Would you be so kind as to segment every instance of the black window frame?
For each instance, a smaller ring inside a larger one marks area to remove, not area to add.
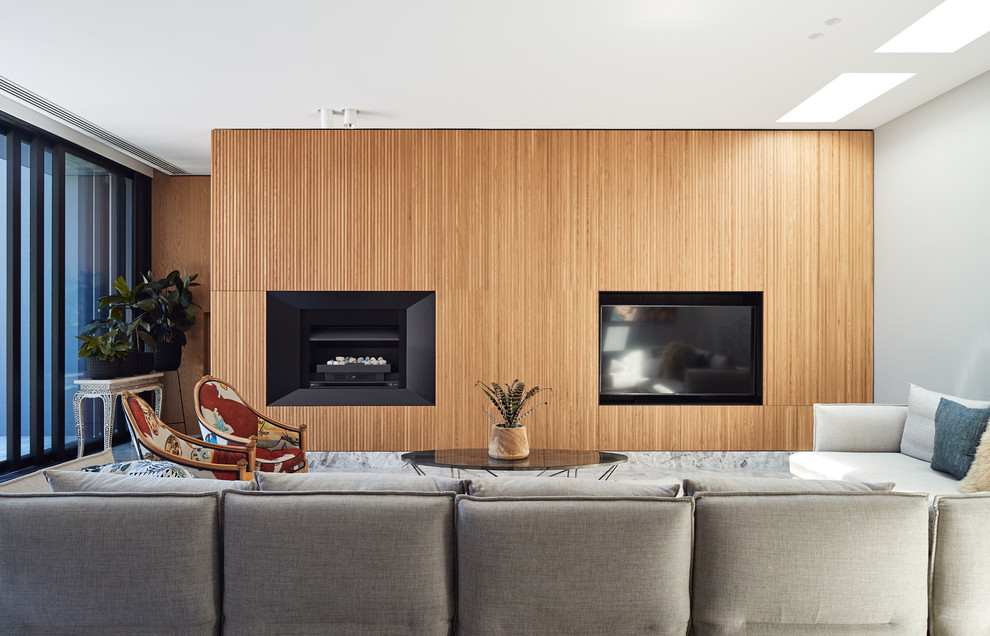
[[[57,135],[0,111],[0,132],[7,140],[7,196],[4,202],[7,228],[7,262],[6,297],[7,333],[1,335],[7,348],[5,389],[7,393],[6,424],[7,459],[0,461],[0,475],[51,465],[76,457],[77,445],[65,445],[66,427],[75,427],[75,421],[66,421],[65,372],[66,337],[64,295],[65,277],[65,164],[67,152],[117,175],[114,196],[118,204],[126,203],[126,178],[132,182],[133,223],[121,237],[122,245],[113,247],[132,256],[122,273],[130,282],[151,269],[151,177],[109,159]],[[21,205],[25,194],[30,200],[30,295],[28,299],[30,320],[28,343],[22,343]],[[44,157],[46,148],[52,152],[52,228],[45,227]],[[32,158],[29,191],[24,194],[21,184],[21,142],[30,144]],[[52,287],[57,293],[44,289],[45,249],[45,232],[52,232]],[[21,453],[22,415],[28,408],[30,449],[27,455]],[[45,448],[45,388],[50,396],[51,424],[51,448]],[[84,444],[86,453],[102,450],[104,442],[102,433]],[[129,437],[118,413],[115,442],[127,442]],[[28,368],[21,369],[22,350],[26,346],[30,354]],[[21,391],[24,381],[29,383],[28,404],[22,404]],[[44,344],[46,330],[52,330],[51,351],[46,351]],[[51,303],[51,324],[45,324],[45,302]],[[45,386],[45,356],[51,369],[49,387]]]

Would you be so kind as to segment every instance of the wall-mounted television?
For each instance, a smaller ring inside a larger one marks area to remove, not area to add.
[[[762,405],[763,292],[599,292],[599,404],[727,404]]]

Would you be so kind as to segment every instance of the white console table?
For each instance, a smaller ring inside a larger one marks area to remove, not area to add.
[[[165,373],[153,373],[145,375],[117,378],[106,380],[84,378],[73,381],[80,387],[74,397],[74,411],[78,440],[78,450],[77,457],[82,457],[84,452],[84,425],[82,415],[82,401],[86,398],[101,398],[104,406],[104,450],[111,448],[117,399],[124,390],[133,393],[153,390],[155,394],[154,412],[160,417],[161,411],[163,379]]]

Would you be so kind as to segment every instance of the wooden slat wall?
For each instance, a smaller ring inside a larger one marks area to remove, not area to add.
[[[487,430],[475,379],[519,379],[553,388],[550,405],[529,419],[530,442],[536,446],[638,450],[800,449],[810,447],[812,402],[872,400],[872,132],[816,131],[594,131],[226,130],[213,133],[212,202],[212,369],[264,410],[264,290],[437,290],[437,406],[267,408],[272,416],[309,425],[316,450],[397,450],[485,445]],[[765,306],[764,406],[598,406],[597,401],[597,293],[601,290],[763,290]]]
[[[199,431],[192,400],[192,391],[195,384],[207,370],[209,342],[206,316],[210,311],[210,177],[202,176],[172,177],[156,170],[152,182],[152,272],[160,277],[175,269],[198,275],[196,281],[202,285],[193,289],[194,299],[204,312],[197,317],[197,323],[188,333],[178,377],[171,372],[165,374],[163,396],[163,420],[179,430],[198,435]]]

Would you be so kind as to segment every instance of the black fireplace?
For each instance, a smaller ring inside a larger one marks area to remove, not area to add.
[[[435,401],[435,292],[341,291],[268,291],[267,296],[267,401],[269,406],[369,405],[379,406],[406,405],[433,405]]]

